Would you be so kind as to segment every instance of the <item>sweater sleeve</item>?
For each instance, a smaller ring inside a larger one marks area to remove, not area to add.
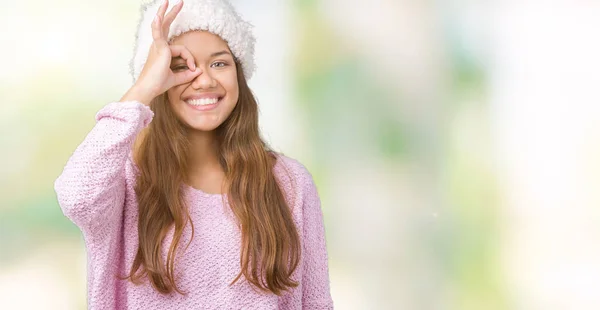
[[[135,101],[109,103],[96,114],[96,124],[83,141],[76,149],[67,162],[60,176],[55,180],[54,187],[58,201],[63,213],[85,233],[89,233],[98,225],[105,224],[109,221],[116,221],[122,212],[125,196],[125,166],[137,134],[150,123],[154,115],[148,106]]]
[[[303,237],[304,241],[303,246],[302,287],[302,309],[333,309],[333,302],[330,293],[330,288],[328,266],[328,257],[326,243],[324,223],[320,200],[317,190],[311,175],[305,170],[304,191],[302,206],[303,210]]]

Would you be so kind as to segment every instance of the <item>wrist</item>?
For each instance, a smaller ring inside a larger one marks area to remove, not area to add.
[[[137,84],[134,84],[127,92],[120,101],[137,101],[142,103],[146,105],[150,105],[150,103],[156,96],[150,91]]]

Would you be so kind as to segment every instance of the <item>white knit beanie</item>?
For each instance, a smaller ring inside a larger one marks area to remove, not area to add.
[[[217,35],[227,42],[231,51],[241,64],[246,79],[250,79],[255,69],[254,54],[255,37],[252,32],[252,25],[240,17],[228,0],[185,0],[183,7],[171,25],[168,37],[169,41],[175,37],[192,30],[204,30]],[[139,76],[147,59],[150,48],[153,41],[151,29],[151,24],[163,0],[156,0],[146,4],[142,4],[140,11],[141,15],[137,32],[133,58],[130,63],[130,68],[134,83]],[[180,1],[171,0],[167,12]]]

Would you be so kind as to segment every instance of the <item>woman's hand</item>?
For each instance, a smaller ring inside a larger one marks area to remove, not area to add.
[[[121,101],[136,100],[148,105],[152,99],[168,90],[172,87],[189,82],[195,78],[200,72],[196,67],[193,57],[189,50],[182,45],[169,45],[167,38],[171,24],[183,6],[183,0],[174,6],[165,17],[165,13],[168,6],[168,0],[166,0],[160,7],[151,26],[152,30],[153,42],[149,51],[148,57],[138,79]],[[189,70],[174,72],[169,68],[173,57],[180,57],[187,62]]]

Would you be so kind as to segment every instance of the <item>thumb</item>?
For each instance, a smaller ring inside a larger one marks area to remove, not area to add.
[[[174,73],[174,82],[175,86],[182,84],[187,83],[191,81],[201,73],[201,69],[197,67],[193,70],[187,70],[180,72]]]

